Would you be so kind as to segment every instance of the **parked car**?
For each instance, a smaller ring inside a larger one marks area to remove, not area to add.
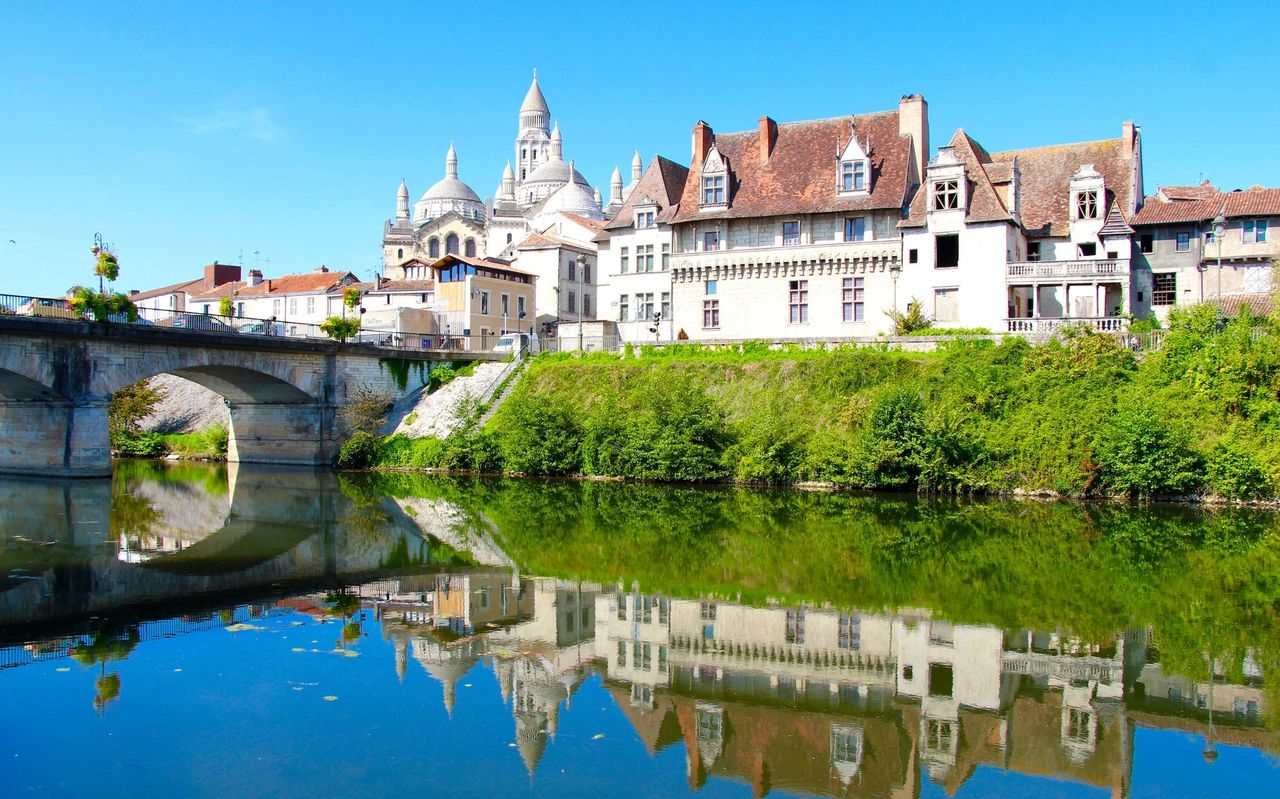
[[[284,336],[284,328],[282,324],[266,320],[255,320],[239,327],[238,331],[243,334],[271,336]]]
[[[170,319],[168,326],[177,329],[195,330],[204,332],[227,333],[233,334],[239,332],[234,327],[216,317],[202,314],[180,313]]]
[[[539,350],[539,341],[537,336],[524,333],[507,333],[498,338],[492,350],[496,353],[512,353],[522,350],[529,354],[536,354]]]
[[[79,320],[83,318],[81,314],[71,309],[69,302],[63,299],[43,298],[33,298],[28,302],[18,307],[17,313],[21,315]]]

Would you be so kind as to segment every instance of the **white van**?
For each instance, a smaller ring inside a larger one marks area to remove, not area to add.
[[[539,341],[536,335],[525,333],[506,333],[498,338],[492,350],[495,353],[512,353],[523,350],[528,354],[536,354],[539,350]]]

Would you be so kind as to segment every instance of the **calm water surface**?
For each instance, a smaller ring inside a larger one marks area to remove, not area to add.
[[[1280,644],[1280,519],[1262,512],[1042,504],[931,502],[907,498],[392,475],[349,478],[321,472],[121,463],[112,481],[0,483],[0,792],[8,796],[576,796],[1137,797],[1280,796],[1276,683]]]

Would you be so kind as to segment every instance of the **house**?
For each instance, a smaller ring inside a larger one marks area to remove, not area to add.
[[[675,339],[677,329],[672,315],[672,281],[670,267],[672,243],[671,219],[675,214],[689,174],[688,168],[660,156],[653,159],[623,199],[621,175],[615,169],[611,193],[616,207],[612,217],[595,237],[600,259],[600,315],[614,318],[622,342],[633,343]],[[654,326],[658,314],[657,333],[649,332]],[[639,169],[641,161],[637,160],[632,173]]]
[[[592,240],[601,230],[603,222],[563,210],[543,219],[537,230],[515,247],[515,263],[521,270],[537,276],[536,319],[539,335],[549,336],[561,322],[576,322],[596,319],[599,312],[597,300],[597,246]]]
[[[312,335],[314,326],[333,316],[340,316],[344,314],[343,292],[359,283],[358,277],[347,271],[330,271],[326,265],[314,271],[264,279],[260,271],[251,269],[247,280],[224,284],[190,298],[188,311],[217,316],[223,296],[232,299],[235,317],[273,321],[282,326],[286,335]]]
[[[537,276],[500,259],[476,258],[460,255],[448,255],[433,263],[437,326],[455,347],[482,350],[490,349],[499,335],[508,332],[536,333],[533,312],[536,293]]]
[[[1140,283],[1139,296],[1134,312],[1140,319],[1152,315],[1165,320],[1171,307],[1221,299],[1225,308],[1236,309],[1242,303],[1249,304],[1255,313],[1269,311],[1275,262],[1280,258],[1280,244],[1275,236],[1280,217],[1280,189],[1256,187],[1223,193],[1207,181],[1197,186],[1162,186],[1147,199],[1131,223],[1136,231],[1135,277]],[[1220,242],[1215,236],[1214,221],[1221,213],[1225,230]]]
[[[216,261],[205,267],[202,277],[173,284],[152,290],[130,293],[130,298],[137,307],[141,318],[154,322],[169,318],[177,313],[186,311],[189,297],[201,294],[223,285],[238,282],[241,278],[241,266],[221,264]]]
[[[1131,226],[1143,197],[1140,128],[1125,121],[1120,138],[990,153],[961,128],[926,167],[924,185],[912,200],[907,218],[900,223],[905,260],[901,287],[908,302],[919,301],[938,327],[979,327],[1008,332],[1050,333],[1066,322],[1082,322],[1102,330],[1123,330],[1133,306],[1134,287],[1130,272]]]
[[[756,130],[718,135],[703,121],[694,126],[691,167],[671,223],[673,234],[672,277],[673,309],[678,326],[692,339],[831,337],[869,335],[886,330],[902,248],[898,225],[918,183],[928,149],[927,103],[920,95],[903,96],[897,110],[781,124],[762,116]]]

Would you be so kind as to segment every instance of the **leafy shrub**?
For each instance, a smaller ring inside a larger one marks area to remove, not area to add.
[[[440,467],[453,470],[488,472],[498,471],[501,464],[501,457],[496,434],[485,430],[470,430],[465,432],[455,433],[444,440]]]
[[[918,391],[909,387],[897,387],[884,392],[873,406],[865,428],[862,444],[862,482],[869,488],[899,488],[915,486],[919,479],[922,454],[927,435],[924,419],[924,403]]]
[[[112,448],[120,455],[128,457],[141,457],[146,458],[161,457],[167,454],[167,448],[162,437],[156,433],[143,433],[139,434],[117,433],[111,437]]]
[[[1229,437],[1216,443],[1205,458],[1205,483],[1213,492],[1231,499],[1253,499],[1266,495],[1270,488],[1270,482],[1263,466],[1247,444],[1234,437]]]
[[[339,316],[331,316],[320,323],[319,329],[332,339],[344,342],[358,333],[360,329],[360,316],[345,317]]]
[[[800,431],[794,426],[775,408],[771,408],[745,421],[740,427],[741,432],[737,441],[725,451],[725,470],[738,482],[778,484],[795,480],[804,454],[803,440]]]
[[[369,467],[377,460],[379,447],[379,440],[376,434],[366,431],[358,431],[341,445],[337,460],[337,467],[344,469],[360,469]]]
[[[528,474],[563,475],[577,473],[581,466],[581,454],[582,430],[573,407],[562,396],[536,401],[526,392],[509,398],[498,439],[503,465],[506,470]]]
[[[442,364],[431,369],[428,378],[428,393],[431,393],[450,382],[458,376],[458,371],[450,364]]]
[[[1188,435],[1155,408],[1145,404],[1132,404],[1120,409],[1107,423],[1097,451],[1097,458],[1104,483],[1110,490],[1138,497],[1183,493],[1197,487],[1199,460],[1191,448]]]

